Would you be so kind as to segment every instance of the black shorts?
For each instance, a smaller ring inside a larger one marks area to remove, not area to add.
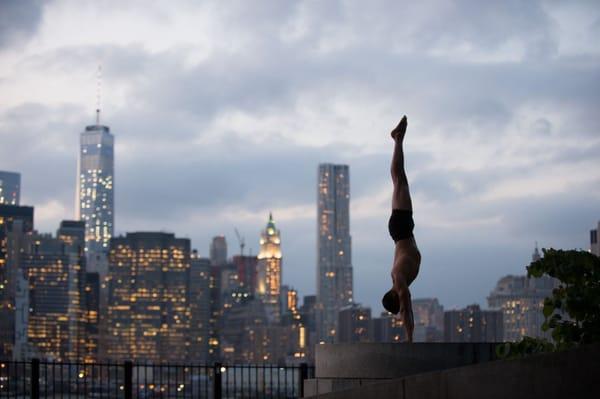
[[[390,235],[394,241],[394,242],[398,242],[399,240],[408,239],[413,237],[413,230],[415,225],[414,223],[412,214],[413,214],[412,210],[398,209],[393,209],[389,221],[388,226]]]

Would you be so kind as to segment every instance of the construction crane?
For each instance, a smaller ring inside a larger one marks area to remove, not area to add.
[[[240,247],[240,254],[243,258],[243,253],[245,245],[245,238],[241,236],[237,228],[234,228],[236,234]]]

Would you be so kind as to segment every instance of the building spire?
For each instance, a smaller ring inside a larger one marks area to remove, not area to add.
[[[98,66],[97,73],[97,77],[96,108],[96,125],[99,126],[100,124],[101,101],[102,77],[102,68],[100,63]]]

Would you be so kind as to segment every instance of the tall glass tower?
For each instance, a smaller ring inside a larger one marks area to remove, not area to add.
[[[85,239],[88,271],[99,272],[104,277],[107,272],[107,256],[109,248],[109,240],[113,236],[114,226],[114,138],[108,126],[100,125],[98,117],[95,125],[87,126],[80,136],[80,145],[78,161],[77,212],[76,218],[86,222]]]
[[[353,303],[353,279],[351,257],[350,214],[350,198],[349,169],[348,165],[320,164],[318,174],[317,249],[317,307],[318,311],[317,324],[317,334],[320,341],[331,342],[335,341],[337,333],[337,323],[339,309]]]

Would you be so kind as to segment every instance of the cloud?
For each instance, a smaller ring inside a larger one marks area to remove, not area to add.
[[[0,6],[0,49],[10,46],[21,44],[34,35],[40,23],[43,12],[43,5],[41,1],[37,0],[4,0]]]

